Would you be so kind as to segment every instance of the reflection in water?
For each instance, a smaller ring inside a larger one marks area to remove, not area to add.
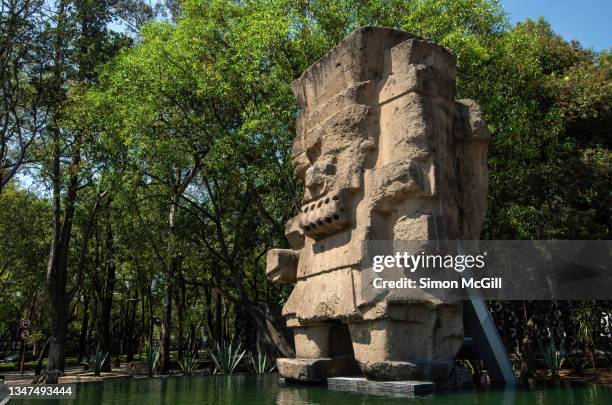
[[[439,393],[423,398],[412,400],[329,391],[325,387],[290,384],[279,384],[278,374],[263,375],[204,376],[139,379],[100,384],[77,385],[76,400],[49,400],[11,401],[11,405],[23,404],[34,405],[145,405],[153,404],[168,405],[194,405],[209,404],[228,405],[233,404],[276,405],[353,405],[368,404],[393,405],[397,404],[456,405],[484,405],[492,404],[515,405],[554,405],[561,404],[584,405],[612,404],[612,389],[607,389],[601,386],[589,385],[579,386],[561,383],[525,390],[509,390],[497,389],[454,391]]]

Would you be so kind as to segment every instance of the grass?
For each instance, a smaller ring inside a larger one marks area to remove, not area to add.
[[[19,371],[18,367],[18,363],[13,362],[11,363],[0,363],[0,372],[15,371]],[[76,357],[67,357],[65,364],[67,367],[74,366],[81,366],[82,364],[78,362]],[[34,370],[37,364],[37,359],[32,361],[28,361],[24,362],[24,371],[30,370]],[[47,361],[45,358],[42,363],[43,365],[43,369],[46,367]]]
[[[9,363],[0,363],[0,373],[10,372],[14,372],[18,371],[18,363],[14,362]],[[77,362],[77,356],[73,357],[66,357],[66,367],[79,366],[84,364]],[[24,371],[34,370],[37,364],[37,360],[32,360],[24,362]],[[146,361],[146,352],[134,354],[133,361]],[[176,360],[172,359],[171,362],[171,367],[178,370],[180,366]],[[121,363],[127,362],[127,356],[123,354],[118,356],[119,359]],[[47,364],[47,359],[45,358],[42,363],[43,365],[43,369],[45,369]],[[109,359],[115,359],[117,356],[109,356]],[[199,363],[207,363],[207,359],[205,359]],[[176,352],[171,353],[176,359]],[[87,359],[85,355],[84,360]]]

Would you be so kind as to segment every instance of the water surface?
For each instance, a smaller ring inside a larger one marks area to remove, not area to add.
[[[142,379],[77,385],[76,400],[14,400],[9,404],[48,405],[52,404],[65,405],[73,404],[86,405],[140,405],[157,404],[161,405],[242,404],[262,405],[266,404],[293,405],[329,404],[336,405],[374,404],[389,405],[401,404],[446,405],[498,404],[507,405],[555,405],[564,404],[579,405],[612,404],[612,389],[594,385],[573,385],[561,383],[535,389],[503,390],[497,389],[485,389],[439,393],[414,399],[404,399],[328,391],[325,387],[283,384],[279,384],[277,373],[264,375],[203,376]]]

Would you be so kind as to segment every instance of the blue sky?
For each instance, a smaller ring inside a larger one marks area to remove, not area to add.
[[[567,40],[576,39],[586,48],[592,48],[597,51],[612,47],[612,0],[583,0],[579,1],[561,0],[501,0],[501,4],[508,14],[510,21],[514,24],[524,20],[528,17],[536,19],[542,16],[550,23],[554,31],[559,34]]]

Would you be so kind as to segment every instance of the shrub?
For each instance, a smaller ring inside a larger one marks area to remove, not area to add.
[[[548,347],[546,349],[542,348],[543,353],[545,362],[551,373],[551,379],[557,378],[559,376],[559,372],[565,360],[564,344],[564,340],[562,338],[559,348],[559,352],[557,349],[554,337],[551,336]]]
[[[102,369],[106,362],[108,358],[109,352],[96,351],[98,352],[89,356],[87,362],[82,363],[87,366],[89,370],[93,371],[95,376],[99,376]]]
[[[276,367],[274,359],[269,358],[258,344],[257,352],[256,356],[252,354],[250,356],[250,360],[253,371],[257,374],[262,374],[272,372]]]
[[[221,344],[217,343],[215,349],[209,351],[209,355],[215,366],[214,373],[217,374],[232,374],[244,356],[246,351],[242,349],[241,344],[235,345],[231,342]]]
[[[160,351],[151,347],[148,347],[146,351],[146,371],[148,377],[154,377],[160,357]]]

